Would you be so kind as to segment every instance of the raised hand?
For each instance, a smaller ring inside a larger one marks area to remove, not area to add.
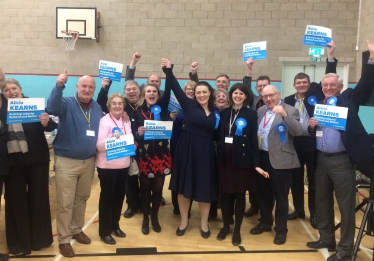
[[[374,60],[374,41],[366,40],[369,52],[370,52],[370,58]]]
[[[254,61],[254,59],[252,58],[248,58],[246,62],[246,65],[248,69],[246,75],[246,76],[251,77],[252,77],[252,72]]]
[[[161,67],[164,68],[171,68],[171,63],[172,65],[170,58],[161,58]]]
[[[109,86],[111,82],[108,78],[104,77],[103,79],[102,77],[102,88],[104,89]]]
[[[131,63],[130,65],[134,67],[135,67],[135,66],[140,59],[141,58],[141,54],[136,52],[136,53],[133,54]]]
[[[58,76],[56,84],[59,87],[63,87],[67,81],[68,79],[67,69],[65,69],[63,73]]]
[[[39,119],[41,123],[44,127],[47,127],[48,126],[49,118],[49,114],[47,113],[41,113],[43,114],[39,115]]]
[[[332,39],[331,42],[327,44],[328,47],[327,52],[328,56],[328,60],[333,60],[334,58],[334,53],[336,46],[335,42]]]
[[[193,61],[195,62],[192,62],[190,66],[191,72],[191,74],[194,74],[192,75],[196,74],[199,67],[198,61]]]

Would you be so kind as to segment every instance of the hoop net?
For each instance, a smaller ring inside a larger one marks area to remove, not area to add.
[[[74,51],[76,41],[77,41],[79,37],[79,33],[78,31],[68,30],[64,30],[62,31],[61,31],[63,39],[64,39],[65,46],[67,51]]]

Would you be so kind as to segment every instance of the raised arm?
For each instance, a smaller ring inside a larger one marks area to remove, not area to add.
[[[332,40],[331,42],[327,44],[329,47],[327,50],[328,55],[326,67],[325,74],[332,73],[336,73],[337,64],[338,60],[334,57],[334,53],[336,46],[335,42]]]
[[[199,81],[197,71],[199,67],[198,62],[199,61],[194,61],[190,66],[191,72],[189,74],[190,80],[195,82],[198,83]]]
[[[183,91],[174,75],[172,70],[171,65],[170,59],[164,58],[163,57],[161,64],[163,71],[166,75],[165,88],[170,88],[174,93],[183,110],[185,110],[190,106],[192,105],[194,101],[186,96],[186,95]]]
[[[248,100],[250,105],[253,103],[254,95],[254,94],[251,87],[252,79],[252,72],[254,61],[254,59],[253,58],[249,58],[248,60],[247,58],[246,65],[247,69],[246,76],[244,76],[243,80],[243,84],[248,88],[249,94]]]
[[[102,81],[102,88],[101,88],[97,98],[97,102],[101,107],[103,112],[107,113],[109,112],[107,107],[108,95],[109,89],[112,83],[112,81],[107,78],[103,78]]]
[[[132,57],[132,60],[129,66],[127,66],[126,74],[125,77],[125,81],[130,80],[134,80],[135,76],[136,65],[139,60],[140,60],[141,56],[142,55],[138,53],[134,53]]]
[[[68,78],[67,70],[65,69],[63,74],[60,74],[57,79],[56,86],[53,88],[51,93],[47,101],[47,111],[51,114],[57,116],[59,116],[63,114],[66,109],[66,104],[63,100],[62,96],[63,90],[65,87],[65,83],[67,82]]]

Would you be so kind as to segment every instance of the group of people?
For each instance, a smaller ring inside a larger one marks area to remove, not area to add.
[[[0,121],[1,177],[5,176],[6,199],[6,232],[8,248],[13,255],[26,255],[49,246],[53,243],[48,189],[49,151],[43,132],[59,128],[54,142],[57,203],[57,228],[60,253],[67,258],[75,255],[69,240],[74,239],[83,245],[92,242],[82,230],[87,199],[90,197],[91,185],[96,165],[101,189],[99,204],[99,234],[104,243],[116,244],[112,234],[118,237],[126,237],[119,225],[122,206],[126,195],[128,207],[124,214],[128,219],[141,209],[143,213],[141,232],[146,236],[150,231],[150,224],[155,232],[162,232],[158,216],[165,176],[171,174],[169,188],[172,192],[173,213],[180,216],[180,223],[176,230],[176,236],[183,236],[187,231],[192,200],[198,202],[201,222],[200,236],[210,238],[209,219],[216,217],[218,201],[222,209],[223,225],[217,236],[217,240],[223,240],[232,232],[232,245],[241,245],[240,228],[244,217],[260,212],[259,223],[249,231],[254,236],[270,231],[275,221],[274,244],[283,245],[287,237],[287,220],[305,218],[304,201],[304,164],[307,168],[310,220],[312,227],[319,229],[320,240],[306,243],[309,248],[336,250],[334,227],[333,196],[334,190],[341,214],[341,237],[336,252],[328,260],[349,260],[353,245],[355,225],[355,162],[373,156],[371,142],[358,117],[359,105],[364,104],[374,85],[374,42],[367,41],[370,57],[363,69],[362,76],[356,88],[343,91],[342,79],[336,74],[337,61],[334,56],[335,45],[333,41],[328,44],[326,74],[320,83],[311,83],[308,75],[299,72],[294,79],[295,93],[282,100],[276,87],[270,84],[270,78],[264,75],[257,78],[256,86],[257,96],[251,90],[253,58],[246,61],[247,73],[242,82],[230,85],[230,77],[221,73],[216,80],[216,90],[207,82],[198,80],[198,61],[191,64],[190,80],[182,89],[173,73],[173,65],[169,58],[161,58],[161,67],[165,75],[165,90],[160,91],[161,79],[157,74],[151,75],[142,89],[134,79],[136,65],[142,55],[135,53],[127,69],[124,96],[119,93],[108,94],[112,82],[104,77],[96,102],[93,97],[96,86],[92,76],[82,76],[76,85],[77,93],[72,97],[62,97],[68,77],[67,70],[60,74],[48,100],[46,111],[40,117],[40,123],[6,124],[7,103],[9,98],[26,98],[19,83],[13,79],[5,79],[1,85]],[[348,108],[346,130],[338,130],[319,126],[313,115],[315,104],[325,104],[332,96],[336,98],[336,105]],[[136,155],[110,160],[105,156],[105,141],[109,138],[120,139],[122,135],[134,141]],[[144,120],[174,121],[171,141],[161,139],[145,139]],[[183,112],[167,111],[172,90]],[[288,195],[291,188],[295,211],[288,213]],[[251,208],[245,211],[245,194],[249,191]],[[58,127],[47,114],[59,116]],[[275,216],[271,215],[275,204]]]

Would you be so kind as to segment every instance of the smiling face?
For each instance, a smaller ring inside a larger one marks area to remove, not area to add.
[[[208,88],[209,87],[202,85],[198,85],[200,86],[195,87],[195,97],[197,102],[203,107],[207,106],[209,101],[209,96],[210,98],[211,93]]]
[[[3,94],[6,99],[13,98],[22,98],[22,90],[17,84],[13,83],[6,83],[6,84],[2,91]]]
[[[152,84],[156,86],[158,87],[156,88],[160,88],[161,84],[161,80],[159,76],[157,75],[152,75],[150,76],[149,76],[148,80],[148,84]]]
[[[114,97],[113,97],[109,104],[109,110],[112,115],[118,119],[121,117],[124,110],[124,103],[123,98],[116,96]]]
[[[80,78],[76,86],[79,101],[85,103],[89,103],[92,98],[93,97],[96,86],[95,87],[95,82],[91,76],[89,76],[85,75]]]
[[[238,89],[237,89],[232,93],[232,97],[231,97],[233,104],[236,108],[241,108],[243,105],[244,100],[248,97],[247,96],[245,93]]]
[[[157,87],[153,86],[146,86],[144,92],[144,97],[146,101],[148,107],[152,106],[153,105],[158,101],[159,97],[158,91]]]
[[[258,80],[256,84],[256,91],[260,94],[258,95],[262,96],[262,91],[264,87],[270,84],[271,83],[267,80]]]
[[[195,98],[194,89],[192,86],[188,85],[187,85],[185,89],[186,96],[191,99],[194,99]]]
[[[224,92],[220,91],[217,93],[216,94],[215,99],[215,103],[216,107],[220,109],[221,110],[228,107],[228,98]]]
[[[325,77],[322,81],[322,90],[324,94],[326,99],[327,99],[333,96],[337,96],[339,95],[343,88],[343,84],[339,84],[339,80],[338,77],[334,76],[330,76],[332,77]]]
[[[223,76],[216,78],[216,88],[222,88],[228,90],[230,86],[230,80],[227,78]]]
[[[280,98],[280,94],[274,85],[267,85],[262,91],[262,97],[264,102],[267,107],[271,110],[277,105],[279,104]]]
[[[308,90],[310,86],[310,83],[307,78],[303,78],[301,79],[295,79],[294,84],[295,85],[293,85],[296,90],[297,93],[300,94],[304,95]]]
[[[140,91],[139,87],[135,84],[134,83],[130,83],[126,85],[124,90],[125,96],[128,101],[133,104],[136,104],[138,101],[140,97]]]

